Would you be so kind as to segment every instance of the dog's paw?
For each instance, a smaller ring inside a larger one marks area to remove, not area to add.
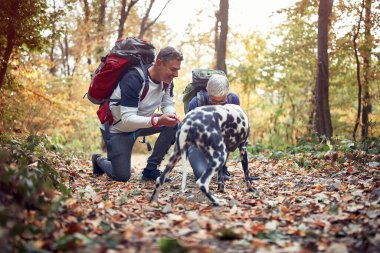
[[[159,201],[158,200],[158,193],[155,191],[151,196],[149,203],[150,201],[150,203],[155,202]]]
[[[225,189],[224,186],[218,185],[218,187],[217,191],[221,193],[225,193]]]
[[[228,202],[224,199],[215,199],[214,201],[214,205],[219,206],[227,206],[228,204]]]

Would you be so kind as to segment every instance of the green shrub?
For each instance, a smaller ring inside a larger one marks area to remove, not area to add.
[[[68,196],[70,192],[62,182],[63,175],[56,169],[58,160],[57,156],[59,148],[55,145],[46,137],[41,137],[34,135],[30,135],[25,138],[10,137],[2,135],[0,139],[0,231],[2,235],[6,251],[17,248],[20,252],[26,250],[28,238],[42,238],[50,235],[54,229],[54,221],[57,214],[62,207],[63,200]]]

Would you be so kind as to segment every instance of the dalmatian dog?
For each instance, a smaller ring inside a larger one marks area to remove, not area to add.
[[[248,141],[249,131],[248,117],[241,107],[233,104],[225,104],[227,105],[204,106],[196,108],[188,113],[182,123],[176,135],[176,142],[172,153],[164,171],[157,180],[153,193],[151,197],[150,201],[157,201],[159,192],[167,176],[172,170],[181,158],[183,159],[183,165],[185,162],[186,152],[191,145],[194,145],[204,153],[208,163],[208,167],[196,182],[201,190],[214,205],[227,205],[227,201],[216,197],[209,191],[209,184],[214,174],[218,172],[218,192],[224,192],[223,166],[226,162],[229,154],[237,148],[240,150],[241,161],[245,177],[245,181],[248,191],[255,191],[251,184],[249,175],[247,154],[246,147]],[[183,171],[182,191],[184,191],[187,172]]]

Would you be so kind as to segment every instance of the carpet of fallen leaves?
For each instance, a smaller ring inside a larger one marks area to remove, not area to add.
[[[304,252],[380,252],[380,181],[379,156],[374,155],[371,162],[362,162],[346,159],[344,163],[310,157],[311,164],[306,167],[301,167],[295,162],[296,157],[283,160],[251,159],[249,165],[250,173],[261,178],[253,183],[258,192],[246,192],[240,163],[232,162],[227,163],[232,176],[226,183],[226,193],[216,193],[216,178],[211,181],[210,188],[217,196],[225,199],[229,202],[229,206],[220,207],[212,206],[210,202],[197,187],[192,174],[188,174],[186,194],[181,194],[181,167],[175,167],[170,175],[173,181],[164,185],[160,193],[159,203],[148,203],[154,186],[153,182],[141,182],[141,173],[144,163],[134,163],[132,178],[128,183],[112,182],[107,176],[93,177],[90,161],[76,160],[68,167],[61,169],[69,175],[66,183],[74,193],[65,203],[68,209],[60,215],[59,227],[66,235],[74,235],[77,239],[70,249],[81,252]]]

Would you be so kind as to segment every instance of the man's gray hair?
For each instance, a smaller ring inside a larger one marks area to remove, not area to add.
[[[178,51],[174,48],[170,46],[168,46],[166,47],[161,49],[158,54],[157,57],[157,59],[159,59],[165,62],[175,59],[179,61],[181,61],[183,60],[183,56],[181,52]]]
[[[229,82],[226,76],[218,74],[213,74],[209,79],[207,83],[207,87],[206,88],[209,95],[217,97],[227,96],[229,92]]]

